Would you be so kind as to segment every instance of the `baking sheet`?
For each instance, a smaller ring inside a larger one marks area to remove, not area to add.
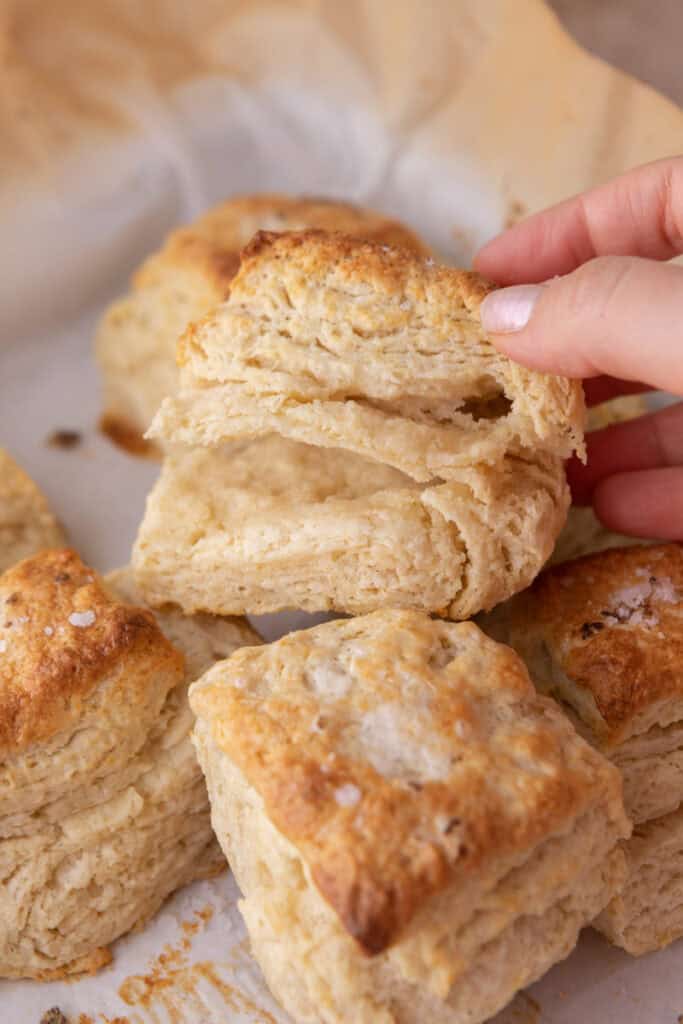
[[[580,52],[537,0],[349,2],[205,3],[193,5],[192,23],[182,21],[190,7],[161,0],[145,5],[113,0],[90,6],[66,0],[51,6],[27,0],[21,7],[4,6],[10,87],[0,104],[0,439],[39,482],[85,558],[103,571],[126,563],[147,493],[158,471],[155,464],[124,455],[98,435],[99,389],[91,354],[93,328],[104,305],[124,288],[127,275],[172,225],[236,191],[274,189],[339,196],[373,204],[410,222],[450,260],[466,263],[479,244],[510,220],[633,165],[682,146],[683,116],[669,102]],[[91,979],[60,983],[0,983],[0,1021],[37,1024],[44,1010],[56,1005],[77,1024],[205,1024],[284,1021],[249,957],[234,882],[227,876],[177,893],[145,931],[117,942],[112,966]],[[682,946],[635,962],[587,931],[575,953],[499,1016],[497,1024],[676,1024],[683,1011]],[[306,616],[271,616],[259,623],[270,639],[309,620]],[[54,429],[76,430],[82,442],[66,452],[46,443]]]

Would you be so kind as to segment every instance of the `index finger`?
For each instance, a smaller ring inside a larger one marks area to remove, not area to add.
[[[605,255],[630,255],[662,260],[669,259],[683,252],[683,157],[675,157],[648,164],[627,173],[608,183],[534,215],[495,238],[481,249],[474,260],[475,269],[500,284],[536,283],[570,272],[594,257]]]

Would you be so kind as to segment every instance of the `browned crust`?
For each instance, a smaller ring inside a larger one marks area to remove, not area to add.
[[[53,968],[38,970],[26,973],[25,978],[43,982],[49,982],[73,979],[77,977],[91,976],[110,964],[113,959],[110,949],[106,947],[100,947],[65,964]]]
[[[476,311],[484,297],[495,287],[476,272],[449,267],[404,248],[362,239],[338,232],[317,229],[280,233],[259,230],[242,251],[240,273],[248,274],[252,263],[260,263],[265,258],[276,261],[288,261],[294,258],[304,270],[320,271],[332,265],[348,278],[362,283],[368,281],[389,295],[404,291],[407,281],[418,281],[427,298],[429,290],[438,291],[436,297],[442,302],[449,296],[455,301],[456,307],[472,312]]]
[[[569,822],[599,796],[621,801],[619,774],[577,736],[553,703],[536,696],[524,667],[514,652],[483,637],[472,624],[446,625],[415,612],[391,611],[327,625],[288,637],[266,647],[237,652],[190,693],[194,712],[208,724],[214,742],[229,755],[263,799],[267,815],[278,830],[297,847],[319,891],[366,954],[377,954],[393,943],[421,905],[448,884],[466,885],[491,860],[526,851]],[[317,633],[359,636],[369,652],[358,672],[368,674],[380,700],[397,699],[392,674],[407,649],[407,670],[423,672],[425,691],[431,694],[432,729],[452,745],[452,769],[444,780],[415,783],[382,775],[365,758],[340,755],[335,741],[350,709],[367,710],[367,692],[347,695],[339,718],[327,716],[325,731],[310,731],[320,706],[303,680]],[[476,732],[482,687],[491,691],[483,700],[516,710],[504,735],[491,744]],[[452,661],[447,671],[429,663],[435,637],[471,637],[476,649],[473,660]],[[363,795],[356,807],[340,806],[335,792],[351,784]],[[286,693],[268,694],[270,672],[286,680]],[[470,740],[458,740],[458,722],[473,730]]]
[[[152,440],[147,440],[135,425],[114,413],[106,412],[101,417],[99,423],[99,429],[111,442],[128,453],[136,456],[154,459],[159,459],[159,448]]]
[[[179,682],[183,675],[183,657],[164,636],[150,611],[121,604],[109,598],[94,571],[85,566],[75,552],[67,550],[47,551],[21,562],[0,576],[0,755],[7,755],[46,739],[79,718],[85,701],[100,681],[115,669],[128,686],[144,691],[152,674],[162,671]],[[74,613],[94,618],[86,627],[69,621]]]
[[[511,632],[543,638],[556,662],[573,683],[591,693],[605,724],[605,738],[611,743],[616,742],[634,717],[651,706],[670,699],[683,697],[683,547],[679,544],[614,548],[559,565],[543,573],[528,591],[511,601],[506,617]],[[633,586],[644,591],[643,604],[635,608],[635,617],[621,598]],[[674,593],[674,602],[657,597],[658,584],[663,585],[665,594]]]
[[[433,300],[436,315],[476,315],[483,298],[495,287],[477,273],[440,265],[407,249],[360,239],[349,235],[315,229],[278,233],[259,230],[242,252],[239,270],[233,279],[232,288],[248,293],[251,289],[250,278],[253,271],[258,271],[267,263],[284,263],[289,271],[294,263],[300,275],[318,278],[333,270],[337,280],[372,287],[380,297],[383,293],[389,300],[409,291],[416,300]],[[212,323],[214,315],[212,310],[206,316],[191,324],[178,342],[177,361],[181,366],[188,362],[188,351],[193,345],[201,348],[200,339],[205,324]]]

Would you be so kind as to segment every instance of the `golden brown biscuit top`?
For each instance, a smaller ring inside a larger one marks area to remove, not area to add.
[[[611,549],[556,566],[542,574],[529,589],[492,614],[492,635],[513,645],[522,654],[540,690],[553,693],[570,705],[591,730],[599,743],[611,747],[656,723],[664,725],[683,716],[683,707],[674,705],[683,699],[683,546],[676,544]]]
[[[169,268],[195,269],[212,282],[218,292],[225,293],[240,264],[240,251],[258,230],[283,231],[300,230],[314,227],[329,231],[340,231],[351,235],[406,248],[423,255],[428,255],[429,250],[409,228],[381,213],[345,202],[312,197],[298,197],[275,193],[235,196],[211,209],[194,222],[171,233],[159,253],[152,256],[137,273],[134,283],[136,288],[147,287]]]
[[[419,907],[434,893],[451,883],[464,884],[512,855],[527,854],[548,836],[569,829],[576,817],[595,804],[620,800],[619,774],[580,738],[554,704],[536,694],[522,663],[512,651],[487,639],[472,623],[448,624],[416,612],[387,610],[289,635],[266,647],[242,650],[209,671],[191,690],[191,706],[220,748],[235,762],[263,800],[272,823],[299,849],[319,890],[346,928],[368,954],[380,952],[393,942]]]
[[[78,719],[85,700],[107,674],[117,670],[123,675],[132,668],[142,688],[154,672],[164,672],[173,684],[183,678],[183,657],[166,639],[149,611],[119,603],[107,595],[96,573],[83,564],[73,550],[47,551],[21,562],[0,576],[0,757],[45,740]]]
[[[321,293],[321,284],[344,291],[359,300],[356,312],[360,322],[365,318],[368,327],[376,326],[372,318],[374,309],[363,305],[363,298],[370,301],[385,298],[390,302],[389,308],[382,308],[385,332],[408,322],[414,303],[428,322],[456,319],[475,313],[491,286],[477,273],[447,267],[406,248],[359,238],[346,231],[311,229],[278,233],[261,229],[257,231],[241,253],[239,272],[232,284],[231,291],[235,304],[253,298],[275,279],[281,279],[296,307],[308,304],[307,312],[324,314],[326,306],[332,308],[334,294]],[[182,355],[185,345],[179,344],[179,363],[184,362]],[[192,325],[188,331],[188,340],[192,339],[194,332]]]

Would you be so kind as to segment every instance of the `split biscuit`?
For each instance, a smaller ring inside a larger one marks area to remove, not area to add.
[[[339,201],[274,194],[256,194],[234,197],[208,211],[192,224],[172,232],[159,251],[146,260],[134,277],[131,292],[108,308],[101,323],[96,338],[96,354],[104,385],[103,429],[113,440],[136,453],[156,453],[143,436],[163,399],[177,390],[176,342],[189,323],[205,315],[212,307],[224,300],[239,263],[239,252],[260,228],[278,231],[313,227],[340,231],[428,254],[426,246],[404,225],[380,213]]]
[[[553,702],[536,694],[522,663],[512,651],[487,639],[472,623],[449,624],[412,611],[386,610],[292,634],[266,647],[239,652],[212,669],[190,689],[190,703],[198,718],[193,737],[208,783],[214,828],[244,894],[241,905],[255,955],[274,994],[297,1021],[319,1024],[423,1024],[479,1024],[571,950],[581,929],[623,884],[624,858],[616,843],[630,831],[623,810],[619,772],[580,738]]]

